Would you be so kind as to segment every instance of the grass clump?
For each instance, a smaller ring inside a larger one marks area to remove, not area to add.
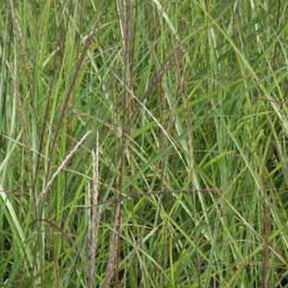
[[[138,1],[132,0],[98,1],[11,1],[1,3],[0,36],[0,130],[0,206],[0,275],[1,287],[271,287],[288,287],[287,265],[288,245],[286,234],[287,226],[287,162],[288,108],[286,99],[287,89],[287,27],[285,19],[287,7],[285,2],[238,1],[221,3],[217,1]]]

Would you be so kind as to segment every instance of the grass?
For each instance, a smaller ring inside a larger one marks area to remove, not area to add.
[[[208,287],[288,287],[287,188],[288,181],[287,150],[288,122],[287,89],[287,4],[283,1],[201,1],[124,0],[104,1],[9,1],[1,3],[0,34],[0,197],[0,287],[185,287],[189,288]]]

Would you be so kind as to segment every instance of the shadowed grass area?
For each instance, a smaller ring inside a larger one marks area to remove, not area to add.
[[[0,287],[172,287],[277,287],[288,287],[287,190],[288,179],[287,152],[288,120],[287,91],[287,4],[283,1],[196,1],[130,0],[96,1],[9,1],[0,4],[0,199]]]

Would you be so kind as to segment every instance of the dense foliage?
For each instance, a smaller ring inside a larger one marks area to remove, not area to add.
[[[287,144],[288,129],[287,82],[288,49],[287,1],[238,0],[232,1],[200,0],[136,0],[84,1],[44,0],[23,1],[7,0],[0,4],[0,206],[0,287],[182,287],[288,287],[287,188],[288,183]]]

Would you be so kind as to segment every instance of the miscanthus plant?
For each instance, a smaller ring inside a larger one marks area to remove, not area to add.
[[[234,1],[147,0],[83,1],[7,1],[0,3],[0,160],[0,287],[182,287],[288,287],[287,188],[288,183],[287,146],[288,124],[287,87],[287,1],[238,0]]]

